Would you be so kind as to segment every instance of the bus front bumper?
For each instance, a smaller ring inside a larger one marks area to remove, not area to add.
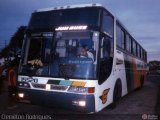
[[[68,109],[73,110],[84,112],[91,113],[91,112],[95,112],[95,99],[94,95],[86,95],[70,93],[59,92],[47,91],[39,90],[27,89],[19,88],[19,93],[22,93],[24,95],[22,99],[26,99],[30,101],[33,105],[34,104],[49,106],[56,107],[60,108],[59,107]]]

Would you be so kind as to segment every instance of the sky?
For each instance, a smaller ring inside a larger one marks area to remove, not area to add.
[[[0,48],[6,46],[4,45],[9,43],[10,39],[21,25],[27,26],[32,12],[37,9],[52,7],[77,4],[95,3],[99,3],[103,5],[105,7],[119,19],[128,30],[131,34],[144,48],[148,53],[148,61],[153,60],[158,60],[160,61],[160,11],[159,3],[160,5],[160,0],[0,0]]]

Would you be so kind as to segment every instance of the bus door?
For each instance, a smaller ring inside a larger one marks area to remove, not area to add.
[[[100,49],[100,53],[99,68],[99,84],[102,84],[109,76],[111,72],[113,60],[113,55],[111,54],[112,50],[112,42],[111,44],[112,38],[106,35],[104,35],[101,40]]]

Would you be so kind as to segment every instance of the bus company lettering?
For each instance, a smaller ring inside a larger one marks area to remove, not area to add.
[[[21,79],[22,82],[27,82],[38,83],[38,79],[37,78],[27,77],[29,78],[23,77]]]
[[[91,61],[86,61],[76,60],[72,61],[74,60],[69,60],[69,63],[72,64],[88,64],[93,62]]]
[[[86,30],[87,28],[87,26],[63,26],[59,27],[55,29],[56,31],[67,30]]]

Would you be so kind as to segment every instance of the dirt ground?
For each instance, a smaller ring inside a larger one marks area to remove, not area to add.
[[[0,107],[1,119],[6,117],[8,114],[13,115],[43,115],[43,117],[47,115],[49,118],[47,119],[64,120],[76,120],[74,119],[81,120],[89,120],[87,119],[94,120],[111,120],[109,119],[116,120],[142,120],[143,116],[145,119],[146,117],[152,119],[158,119],[158,114],[160,114],[160,88],[158,84],[154,82],[150,79],[151,80],[146,81],[143,87],[143,88],[134,91],[121,99],[118,103],[116,107],[117,108],[112,109],[108,108],[108,107],[97,113],[91,114],[85,114],[58,108],[49,108],[44,106],[38,105],[25,104],[25,103],[14,102],[14,103],[13,107],[9,107],[8,104],[8,95],[7,91],[3,91],[3,92],[0,96]]]

